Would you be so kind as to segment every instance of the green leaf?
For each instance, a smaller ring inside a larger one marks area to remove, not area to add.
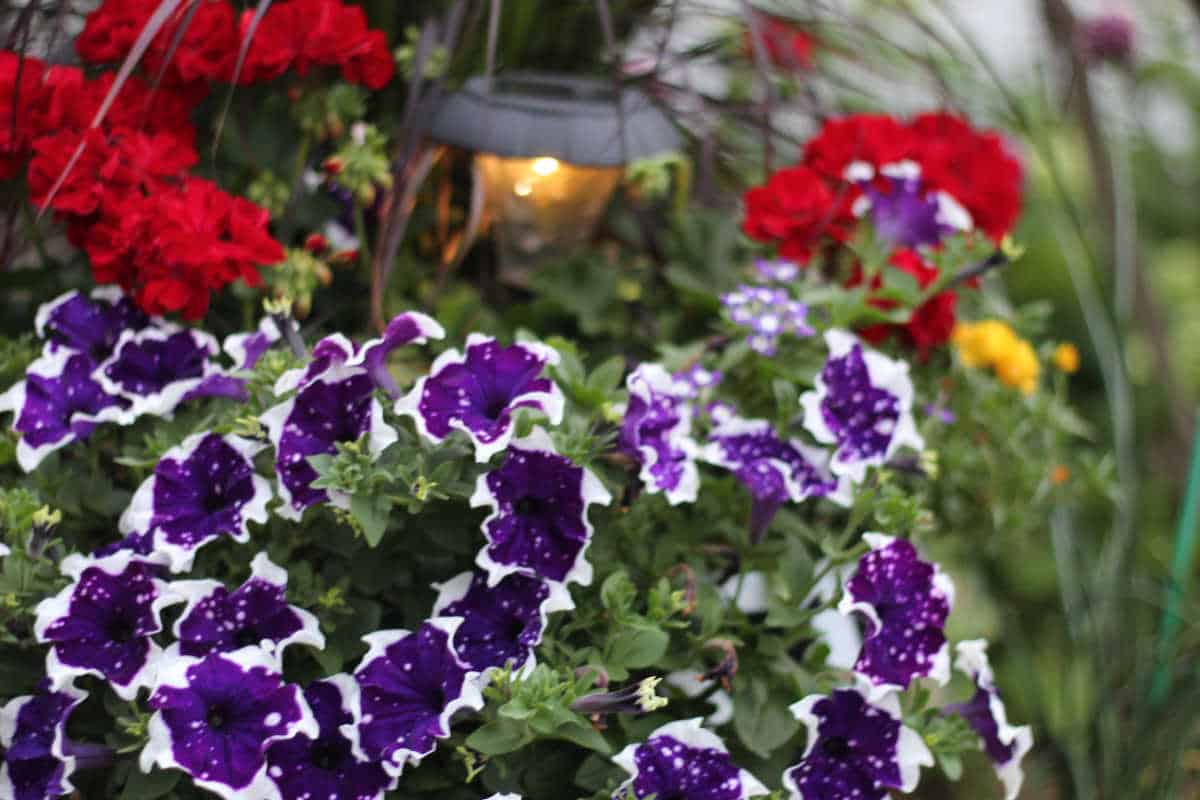
[[[362,528],[363,534],[368,546],[375,547],[380,543],[387,528],[391,510],[391,503],[386,497],[380,496],[354,495],[351,499],[350,512]]]
[[[131,768],[119,800],[151,800],[162,797],[171,792],[181,778],[181,772],[174,770],[160,770],[156,768],[147,774],[136,768]]]
[[[628,575],[624,570],[617,570],[606,579],[601,588],[601,602],[605,608],[619,614],[629,610],[636,596],[636,589]]]
[[[591,373],[587,380],[587,387],[604,395],[608,395],[617,388],[625,371],[625,359],[620,356],[614,356],[604,362]]]
[[[670,638],[668,633],[647,623],[625,624],[609,641],[609,657],[612,664],[631,669],[651,667],[662,658],[669,646]]]
[[[765,758],[795,735],[799,729],[800,724],[789,711],[786,704],[780,701],[781,693],[773,697],[764,678],[739,675],[735,685],[734,699],[734,725],[738,735],[748,749]]]
[[[611,747],[604,737],[590,725],[576,719],[557,728],[553,734],[554,738],[564,739],[587,749],[606,754],[611,753]]]
[[[497,756],[516,751],[533,740],[533,735],[526,723],[500,718],[481,726],[467,738],[466,745],[480,753],[490,756]]]
[[[961,759],[957,754],[938,754],[937,760],[940,767],[948,779],[953,782],[957,782],[962,777],[963,767]]]

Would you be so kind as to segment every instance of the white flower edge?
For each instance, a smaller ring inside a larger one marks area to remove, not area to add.
[[[246,363],[248,359],[246,345],[251,339],[258,337],[264,337],[269,346],[279,341],[282,337],[280,329],[272,316],[268,315],[261,319],[256,331],[231,334],[222,341],[222,350],[232,361],[234,370],[251,370],[253,366]],[[294,332],[299,332],[299,324],[292,320],[291,324]]]
[[[932,767],[935,762],[932,754],[919,734],[911,728],[903,724],[903,717],[899,699],[896,694],[888,694],[874,701],[862,691],[862,687],[842,687],[843,691],[854,691],[863,696],[865,703],[887,714],[894,720],[900,723],[899,735],[896,745],[896,761],[901,777],[900,791],[907,793],[913,791],[918,786],[921,767]],[[789,710],[797,720],[803,724],[807,730],[806,743],[802,758],[807,758],[815,746],[820,734],[820,719],[813,711],[815,705],[828,697],[814,693],[789,706]],[[791,776],[792,768],[784,771],[783,784],[794,798],[803,797]]]
[[[5,557],[11,554],[11,549],[6,545],[0,542],[0,558]]]
[[[706,667],[697,667],[690,671],[677,671],[666,674],[663,679],[665,683],[677,689],[690,699],[701,695],[713,687],[714,683],[711,679],[704,679],[702,673]],[[702,719],[704,723],[712,727],[719,727],[733,720],[733,702],[728,692],[719,687],[706,696],[706,700],[713,708],[712,713]]]
[[[902,361],[890,359],[865,345],[854,335],[842,330],[828,329],[824,335],[829,353],[827,360],[844,357],[856,345],[860,346],[870,382],[874,387],[885,390],[897,398],[899,414],[886,451],[870,458],[850,462],[840,461],[836,457],[841,448],[838,439],[825,423],[821,410],[821,403],[829,392],[819,369],[814,378],[814,389],[803,393],[798,400],[804,412],[803,425],[819,443],[837,446],[828,466],[835,475],[844,476],[856,484],[864,481],[868,467],[882,465],[901,447],[906,445],[917,451],[924,450],[924,441],[916,428],[911,409],[914,395],[908,364]]]
[[[343,365],[355,354],[355,345],[343,333],[334,333],[323,338],[314,346],[311,358],[315,359],[320,357],[329,358],[330,362],[326,368]],[[277,397],[302,387],[318,377],[322,372],[310,373],[313,365],[311,359],[308,364],[285,372],[279,377],[272,390]]]
[[[411,417],[419,434],[434,444],[439,444],[446,438],[430,432],[419,406],[427,383],[450,365],[465,364],[470,348],[495,342],[496,338],[473,332],[467,338],[463,351],[453,348],[444,351],[434,360],[428,375],[418,379],[411,390],[397,400],[394,406],[394,414]],[[549,392],[527,392],[513,397],[507,407],[536,407],[542,411],[550,425],[560,425],[565,408],[565,398],[555,382],[547,377],[551,387]],[[509,445],[515,430],[515,419],[511,418],[502,434],[490,442],[481,441],[463,422],[451,417],[447,423],[451,429],[461,431],[469,437],[475,448],[476,463],[486,463],[497,453],[506,449]],[[557,365],[561,358],[556,350],[539,342],[516,342],[513,346],[519,346],[532,353],[547,366]]]
[[[46,639],[45,635],[50,626],[59,620],[68,617],[73,596],[83,572],[91,568],[96,568],[113,577],[121,575],[134,561],[149,564],[158,564],[155,560],[144,557],[127,550],[122,550],[101,558],[73,554],[63,559],[59,569],[73,581],[55,595],[39,602],[35,609],[34,635],[39,642],[50,645],[46,658],[46,673],[53,689],[58,691],[78,677],[88,675],[107,680],[99,670],[63,664],[59,658],[55,644]],[[128,702],[134,700],[141,687],[153,689],[163,650],[153,639],[149,639],[149,648],[143,665],[126,685],[107,681],[117,695]],[[151,605],[151,612],[161,632],[161,613],[165,608],[183,601],[164,580],[152,578],[157,595]]]
[[[593,577],[593,568],[586,558],[594,530],[587,512],[592,504],[607,506],[612,502],[612,495],[592,471],[575,465],[582,470],[581,493],[585,539],[574,563],[560,582],[564,584],[575,582],[583,586],[590,585]],[[488,472],[479,476],[469,502],[472,508],[489,506],[491,511],[481,524],[481,530],[487,542],[478,553],[475,563],[488,574],[488,587],[496,586],[505,576],[514,573],[521,573],[535,577],[542,577],[530,569],[515,565],[501,564],[493,560],[488,552],[491,543],[487,533],[489,525],[501,516],[500,501],[491,491],[487,483]],[[512,441],[510,448],[559,455],[548,433],[539,426],[535,426],[528,435]]]
[[[425,622],[447,633],[449,650],[456,663],[466,671],[459,696],[447,704],[438,718],[439,731],[444,731],[435,738],[444,738],[450,734],[450,719],[461,709],[480,710],[484,704],[482,690],[487,681],[487,675],[471,670],[459,658],[454,642],[455,633],[462,622],[462,617],[433,617]],[[361,638],[368,646],[368,650],[354,670],[354,676],[376,659],[387,657],[386,648],[416,633],[403,629],[377,631]],[[406,766],[415,765],[436,749],[436,745],[423,753],[406,748],[400,748],[392,755],[392,760],[378,762],[391,777],[399,777]],[[356,737],[351,740],[354,747],[354,755],[362,761],[370,760],[359,746]],[[340,727],[344,735],[351,736],[346,732],[347,724]]]
[[[537,663],[534,649],[540,643],[548,622],[549,614],[575,609],[572,598],[564,583],[542,580],[542,582],[548,589],[548,594],[541,602],[538,609],[541,626],[541,631],[536,641],[531,644],[530,653],[524,664],[514,665],[515,675],[519,680],[530,674]],[[476,573],[470,571],[465,571],[444,582],[431,584],[438,593],[432,611],[432,617],[439,617],[448,606],[462,600],[467,594]]]
[[[360,366],[364,365],[369,354],[376,348],[382,346],[400,347],[412,344],[421,345],[432,339],[439,340],[445,338],[445,331],[442,325],[426,314],[415,311],[407,311],[396,316],[387,324],[387,330],[402,320],[412,321],[418,332],[416,336],[401,342],[389,345],[387,334],[366,341],[347,361],[347,366]]]
[[[14,698],[0,708],[0,750],[12,747],[20,710],[35,697],[26,695]],[[52,755],[63,763],[63,773],[60,786],[70,795],[75,789],[70,780],[76,765],[76,758],[65,753],[65,725],[56,725],[50,751]],[[68,682],[52,690],[68,695],[72,701],[70,706],[66,711],[67,716],[88,697],[88,693],[76,687],[73,682]],[[7,762],[0,759],[0,798],[12,798],[17,796]]]
[[[627,376],[626,387],[630,395],[639,397],[647,406],[652,406],[655,394],[666,394],[682,401],[678,407],[679,421],[664,434],[668,443],[683,452],[682,472],[677,487],[664,490],[657,482],[652,471],[658,460],[658,453],[650,445],[639,445],[638,450],[642,464],[639,477],[649,494],[662,492],[670,505],[695,502],[698,496],[700,481],[699,471],[695,463],[701,448],[691,436],[693,413],[691,404],[686,402],[690,387],[672,375],[660,364],[649,362],[641,364]]]
[[[1007,719],[1006,709],[994,684],[994,677],[987,654],[987,642],[982,639],[961,641],[956,646],[955,668],[970,677],[977,686],[989,694],[989,710],[997,727],[997,740],[1013,749],[1011,758],[1002,764],[995,764],[995,770],[1005,790],[1005,800],[1015,800],[1019,793],[1024,778],[1021,762],[1033,745],[1032,729],[1029,725],[1013,726]]]
[[[151,716],[148,726],[148,740],[139,757],[139,767],[143,773],[149,773],[155,765],[161,769],[179,769],[187,773],[187,769],[174,758],[172,736],[163,718],[163,713],[160,709]],[[279,796],[274,783],[267,774],[267,766],[265,758],[257,773],[248,785],[238,789],[217,781],[204,780],[195,775],[191,776],[195,784],[227,800],[244,800],[249,797],[276,800]],[[316,740],[320,735],[319,727],[299,687],[293,684],[280,684],[292,691],[294,700],[301,711],[301,718],[290,724],[284,733],[266,737],[261,744],[264,750],[270,743],[302,734]],[[191,688],[186,671],[206,659],[186,656],[178,656],[163,665],[155,688],[164,687],[183,689]],[[261,667],[278,674],[269,656],[257,647],[247,647],[235,651],[211,654],[205,658],[219,658],[233,663],[243,671]]]
[[[723,753],[728,752],[722,739],[711,731],[703,727],[701,718],[697,717],[691,719],[674,721],[661,726],[649,734],[644,741],[630,744],[612,758],[614,762],[632,776],[620,786],[614,796],[623,796],[639,773],[635,758],[637,750],[655,738],[668,737],[688,747],[698,749],[717,750]],[[745,800],[750,797],[769,794],[769,790],[751,774],[743,769],[739,769],[740,794],[738,800]]]
[[[106,370],[120,359],[123,349],[131,343],[139,344],[147,340],[163,341],[183,331],[190,335],[198,348],[206,351],[208,359],[212,359],[220,353],[220,345],[210,333],[193,328],[149,327],[136,331],[127,329],[121,333],[110,357],[96,367],[93,377],[108,394],[123,397],[132,403],[127,413],[129,420],[145,415],[170,416],[186,395],[198,386],[207,378],[224,373],[222,369],[211,361],[206,359],[201,376],[177,380],[167,384],[158,391],[143,395],[123,390],[120,386],[106,375]]]
[[[22,379],[0,395],[0,413],[13,412],[12,430],[18,434],[17,453],[18,464],[26,474],[34,471],[42,460],[57,450],[77,440],[77,436],[69,431],[61,439],[34,447],[29,444],[26,437],[16,430],[26,399],[26,380]],[[31,374],[48,379],[60,378],[68,361],[80,353],[65,347],[44,353],[27,366],[26,375]],[[118,404],[101,410],[98,414],[75,413],[70,421],[78,420],[97,424],[109,422],[125,425],[133,421],[130,411],[122,409]]]

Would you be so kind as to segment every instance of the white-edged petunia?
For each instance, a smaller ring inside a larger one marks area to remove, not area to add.
[[[839,688],[827,695],[809,695],[789,708],[808,730],[806,748],[799,763],[784,771],[783,784],[794,800],[828,800],[832,798],[854,798],[858,800],[886,800],[890,788],[910,793],[919,783],[920,767],[934,765],[933,756],[918,733],[903,724],[899,698],[894,694],[888,694],[873,702],[858,688]]]
[[[889,358],[862,345],[858,339],[845,331],[830,330],[824,333],[830,356],[815,379],[815,389],[804,393],[799,400],[804,410],[804,425],[819,442],[837,446],[829,465],[834,474],[847,477],[855,483],[862,483],[869,467],[883,464],[903,445],[920,451],[925,443],[916,428],[912,413],[914,391],[907,363]]]
[[[117,694],[128,701],[136,697],[139,687],[152,687],[162,648],[150,637],[162,630],[161,613],[164,608],[181,600],[160,577],[162,567],[128,551],[121,551],[95,560],[75,553],[62,561],[61,571],[73,580],[55,596],[44,600],[37,606],[34,631],[38,641],[51,645],[47,658],[47,675],[56,689],[79,675],[94,675],[107,680]]]
[[[299,688],[283,682],[269,655],[255,646],[227,653],[214,653],[202,658],[178,656],[163,664],[157,685],[148,705],[155,711],[148,725],[149,740],[139,756],[142,772],[148,772],[154,767],[184,770],[198,786],[228,800],[272,797],[276,787],[267,774],[266,751],[273,742],[301,735],[317,738],[321,732]]]
[[[560,582],[590,583],[593,569],[585,556],[593,531],[587,512],[591,504],[608,505],[612,496],[591,471],[578,466],[557,452],[548,434],[538,426],[528,436],[512,442],[501,465],[497,469],[479,476],[470,501],[472,507],[488,506],[492,510],[481,526],[487,542],[476,558],[476,563],[489,574],[489,584],[494,585],[507,575],[518,572]]]
[[[189,571],[198,548],[225,535],[240,543],[249,539],[248,522],[266,523],[268,519],[266,508],[272,494],[269,482],[254,471],[253,457],[266,445],[230,434],[200,433],[189,437],[181,444],[166,451],[158,461],[151,476],[140,485],[118,523],[121,534],[149,537],[151,550],[166,556],[173,572]]]
[[[493,338],[475,332],[468,337],[464,352],[453,349],[443,352],[434,362],[428,376],[419,379],[411,391],[396,402],[396,414],[411,416],[420,434],[435,443],[440,443],[456,429],[465,433],[474,444],[476,461],[483,463],[506,448],[514,433],[516,411],[521,408],[540,409],[552,426],[561,423],[564,407],[564,398],[558,386],[543,374],[546,367],[558,364],[559,353],[544,344],[533,342],[519,342],[505,347]]]
[[[690,401],[693,391],[690,385],[673,377],[659,364],[645,363],[640,365],[627,377],[626,384],[629,393],[618,441],[619,448],[641,465],[639,476],[648,493],[663,493],[671,505],[696,501],[699,488],[699,474],[695,461],[699,448],[692,436],[691,429],[694,411]]]
[[[36,694],[14,698],[0,709],[0,798],[7,800],[42,800],[69,794],[75,790],[69,779],[78,764],[66,735],[66,724],[73,711],[88,695],[69,681],[54,689],[42,684]]]
[[[186,398],[207,394],[205,382],[211,382],[222,395],[229,378],[215,360],[221,350],[215,338],[201,330],[165,326],[123,331],[111,355],[97,366],[93,376],[107,393],[124,398],[130,402],[130,417],[149,414],[169,417]]]
[[[954,587],[950,579],[936,564],[921,560],[911,542],[877,533],[868,533],[862,536],[871,549],[861,557],[853,574],[847,580],[837,609],[844,614],[860,613],[868,620],[863,646],[853,669],[872,685],[872,699],[883,693],[904,690],[914,680],[928,676],[944,686],[950,678],[949,647],[943,630],[954,601]]]
[[[769,794],[768,789],[751,774],[734,763],[720,737],[701,726],[700,718],[670,722],[654,730],[644,742],[629,745],[614,757],[613,761],[632,776],[614,792],[613,798],[673,798],[679,800],[746,800],[751,797]]]
[[[1028,726],[1013,726],[1008,721],[1005,706],[999,695],[987,654],[987,642],[981,639],[960,642],[956,647],[955,667],[971,679],[976,691],[968,702],[949,706],[945,709],[961,715],[980,737],[982,748],[993,762],[996,772],[1004,787],[1006,800],[1014,800],[1019,794],[1024,777],[1021,762],[1033,745],[1032,729]]]

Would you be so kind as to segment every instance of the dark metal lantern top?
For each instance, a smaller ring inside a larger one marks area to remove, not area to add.
[[[590,166],[616,166],[678,149],[679,137],[668,117],[637,89],[629,88],[619,91],[611,81],[550,73],[514,72],[494,77],[489,93],[486,78],[479,76],[469,79],[461,90],[446,97],[428,111],[425,126],[427,134],[435,140],[470,150],[510,157],[553,157],[572,164]],[[618,113],[618,92],[623,114]]]

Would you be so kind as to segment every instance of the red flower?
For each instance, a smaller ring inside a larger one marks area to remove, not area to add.
[[[975,225],[997,241],[1011,230],[1020,212],[1022,175],[1021,165],[1007,150],[998,133],[976,131],[965,120],[948,113],[930,113],[916,117],[908,127],[912,133],[910,157],[921,165],[922,179],[928,186],[946,191],[970,212]]]
[[[939,293],[912,311],[909,321],[901,325],[882,324],[865,327],[859,331],[860,335],[869,342],[877,344],[894,335],[899,335],[917,351],[918,357],[922,360],[926,359],[932,349],[948,341],[956,321],[955,314],[957,295],[953,290],[946,290]],[[890,266],[912,275],[922,289],[928,286],[940,275],[937,269],[925,263],[915,251],[907,249],[896,250],[890,260]],[[884,298],[872,298],[868,301],[872,306],[885,310],[895,308],[896,301]],[[852,286],[861,284],[863,279],[860,271],[847,285]],[[872,282],[872,289],[882,286],[881,276],[876,276]]]
[[[32,58],[22,58],[15,53],[0,50],[0,180],[5,180],[16,176],[20,171],[29,149],[34,132],[35,116],[31,110],[40,105],[44,65],[39,60]]]
[[[792,71],[806,70],[813,66],[813,39],[805,30],[789,20],[763,13],[756,13],[768,59],[777,68]],[[748,30],[745,35],[744,46],[747,53],[753,56],[753,30]]]
[[[110,63],[120,61],[129,53],[146,22],[159,4],[158,0],[106,0],[88,16],[84,28],[75,41],[76,49],[82,60],[89,63]]]
[[[846,167],[855,162],[865,162],[875,168],[902,160],[911,152],[909,129],[893,118],[885,115],[857,114],[827,121],[818,133],[804,148],[803,163],[830,180],[839,181],[844,180]]]
[[[391,81],[395,73],[395,62],[383,32],[378,30],[370,30],[342,66],[342,76],[346,81],[362,85],[371,90],[380,90]]]
[[[765,186],[752,188],[744,194],[745,214],[742,229],[745,234],[758,241],[779,243],[780,256],[805,263],[825,236],[843,242],[848,235],[846,226],[851,220],[845,198],[835,194],[816,172],[804,166],[781,169],[772,175]]]
[[[146,56],[144,67],[148,74],[155,74],[166,66],[164,74],[169,85],[186,85],[198,83],[226,82],[230,80],[240,46],[240,32],[236,12],[226,0],[201,0],[194,13],[188,11],[185,4],[177,14],[156,37]],[[179,32],[185,21],[187,26],[181,37]]]

